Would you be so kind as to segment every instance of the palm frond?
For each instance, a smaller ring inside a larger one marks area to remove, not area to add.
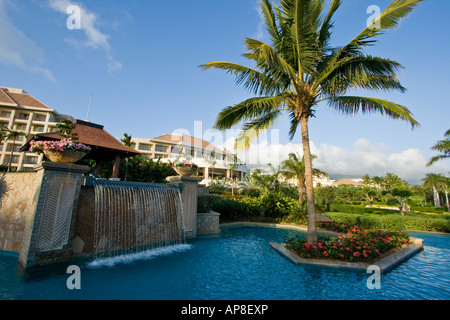
[[[354,115],[360,112],[364,114],[375,113],[388,116],[393,119],[400,119],[409,122],[413,128],[420,126],[418,122],[413,117],[412,113],[404,106],[382,99],[369,97],[347,96],[341,96],[328,99],[329,105],[341,113],[348,115]]]
[[[362,55],[364,48],[373,44],[376,42],[375,38],[380,35],[384,34],[385,31],[391,29],[395,29],[403,19],[407,17],[423,0],[395,0],[374,20],[373,25],[368,26],[349,43],[345,46],[336,48],[331,52],[330,56],[324,58],[324,60],[319,68],[317,84],[319,84],[325,79],[337,68],[341,65],[340,62],[344,59],[356,56]],[[377,25],[380,27],[373,27]]]
[[[220,130],[228,129],[236,125],[242,121],[248,121],[262,116],[267,113],[270,113],[275,110],[282,108],[287,98],[287,94],[282,94],[272,97],[262,97],[250,98],[236,105],[224,108],[219,114],[216,120],[214,127]]]
[[[280,84],[281,83],[275,81],[273,77],[268,76],[261,72],[252,68],[233,63],[220,61],[215,61],[198,66],[204,70],[213,69],[219,69],[224,70],[236,76],[236,83],[240,85],[241,84],[247,89],[255,94],[260,95],[269,95],[276,94],[284,89]]]
[[[321,79],[321,87],[325,93],[332,94],[340,94],[353,87],[354,88],[358,87],[363,89],[378,90],[397,90],[403,93],[407,90],[398,82],[397,72],[404,67],[399,63],[390,59],[360,55],[355,57],[347,59],[341,62],[340,66],[336,67],[333,72],[328,75],[326,79]]]
[[[327,16],[323,22],[323,23],[319,32],[319,46],[323,49],[321,50],[326,50],[328,46],[329,39],[331,34],[331,30],[333,26],[332,18],[341,5],[341,0],[332,0]]]
[[[280,74],[285,76],[289,79],[292,80],[297,78],[296,70],[292,68],[292,66],[279,55],[276,50],[267,44],[255,39],[246,38],[244,42],[249,50],[255,54],[259,54],[261,59],[257,59],[258,62],[264,61],[264,65],[259,65],[257,66],[263,69],[268,70],[273,74]]]
[[[244,124],[241,132],[236,140],[236,149],[241,150],[248,149],[253,141],[260,136],[261,133],[267,130],[272,127],[275,121],[280,115],[282,112],[282,110],[273,110],[270,112],[264,113],[259,117],[255,119],[249,121]]]
[[[375,42],[374,38],[385,33],[385,31],[395,29],[403,19],[407,17],[423,0],[395,0],[373,21],[372,25],[368,26],[350,42],[347,46],[343,48],[343,53],[352,52],[360,52],[361,48],[371,45]]]

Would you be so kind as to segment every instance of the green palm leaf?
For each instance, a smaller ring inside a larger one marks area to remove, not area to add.
[[[393,119],[400,119],[409,122],[413,128],[419,126],[419,124],[413,117],[412,113],[406,107],[383,99],[367,97],[349,96],[339,96],[341,97],[330,98],[328,102],[330,106],[345,115],[354,115],[360,112],[364,114],[377,113],[382,115],[386,115]]]

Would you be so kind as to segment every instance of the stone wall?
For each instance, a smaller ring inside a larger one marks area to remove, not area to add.
[[[43,172],[30,172],[28,173],[6,173],[0,182],[2,185],[0,188],[2,193],[0,195],[1,199],[0,204],[0,250],[19,252],[22,241],[25,225],[29,224],[29,219],[33,219],[40,190]]]

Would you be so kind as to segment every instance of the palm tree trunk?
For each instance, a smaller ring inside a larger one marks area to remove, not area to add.
[[[302,185],[301,187],[300,182],[298,182],[297,191],[298,191],[298,195],[299,203],[301,204],[303,201],[303,194]]]
[[[435,207],[440,207],[440,200],[439,193],[436,187],[436,186],[433,185],[433,191],[434,203]]]
[[[448,191],[446,188],[445,192],[446,198],[446,203],[448,212],[450,212],[450,207],[449,200]]]
[[[300,122],[301,126],[302,138],[303,153],[305,164],[305,175],[306,191],[307,201],[308,223],[308,229],[307,238],[310,243],[316,244],[318,240],[317,233],[315,206],[314,198],[313,179],[312,161],[311,156],[309,136],[308,123],[308,116],[302,116]]]
[[[17,136],[14,136],[13,145],[11,149],[9,162],[8,167],[8,168],[7,172],[11,172],[12,162],[13,154],[15,145],[16,137]]]

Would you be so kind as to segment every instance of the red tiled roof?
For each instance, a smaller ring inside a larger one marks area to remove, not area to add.
[[[227,150],[219,148],[213,145],[209,142],[202,139],[183,134],[182,135],[174,134],[167,134],[151,139],[152,140],[160,140],[174,143],[175,144],[184,143],[182,144],[193,146],[204,148],[207,148],[216,152],[231,154],[233,154],[233,153]]]
[[[12,92],[12,90],[7,88],[0,87],[0,103],[10,103],[18,105],[24,107],[30,107],[48,109],[52,109],[27,93],[23,91]]]
[[[124,157],[128,157],[137,155],[141,153],[134,149],[125,146],[118,140],[102,128],[103,126],[79,120],[74,123],[75,127],[72,132],[77,134],[78,138],[77,142],[85,144],[93,148],[92,152],[89,154],[89,158],[96,158],[94,157],[106,158],[113,160],[115,155],[118,154]],[[60,140],[61,138],[56,131],[49,133],[36,134],[32,139],[43,140]],[[28,143],[22,149],[28,149]]]

